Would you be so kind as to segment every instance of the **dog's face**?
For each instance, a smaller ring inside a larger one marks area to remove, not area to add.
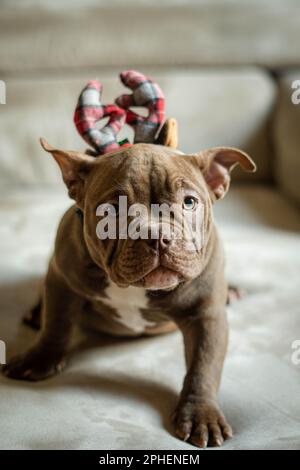
[[[205,256],[205,252],[212,226],[212,202],[224,196],[229,187],[229,174],[232,167],[239,162],[247,171],[254,171],[255,165],[247,155],[236,149],[221,148],[204,151],[194,155],[187,155],[165,146],[146,144],[137,144],[120,151],[95,158],[82,154],[51,149],[44,141],[42,146],[54,155],[61,168],[64,180],[68,187],[70,196],[74,198],[84,214],[84,237],[92,259],[104,269],[113,282],[124,287],[131,285],[152,289],[174,289],[180,282],[197,277],[202,272]]]
[[[90,176],[84,202],[85,238],[94,259],[102,265],[112,280],[120,286],[134,285],[152,289],[168,289],[176,286],[180,281],[193,278],[200,273],[202,262],[202,240],[203,232],[208,233],[210,226],[211,201],[207,186],[197,166],[191,162],[192,158],[167,147],[147,144],[138,144],[120,153],[102,157]],[[106,240],[100,239],[100,228],[112,222],[112,234]],[[197,213],[200,218],[198,240],[192,238],[192,223]],[[122,209],[120,201],[124,201],[126,205],[125,214],[121,213]],[[105,211],[108,203],[111,210],[109,214]],[[116,220],[117,235],[114,232],[114,224]],[[154,213],[160,208],[160,213]],[[98,210],[102,205],[103,211]],[[121,225],[125,230],[120,231]],[[124,232],[128,233],[122,238]]]

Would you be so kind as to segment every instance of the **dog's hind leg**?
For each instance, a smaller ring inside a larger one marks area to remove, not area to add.
[[[40,297],[38,301],[23,318],[22,322],[35,330],[40,330],[41,328],[41,323],[42,303],[42,297]]]
[[[41,330],[36,340],[27,352],[12,358],[8,362],[3,368],[3,372],[6,376],[14,379],[35,381],[44,379],[56,373],[61,371],[65,363],[65,357],[68,351],[72,331],[82,307],[83,300],[77,294],[71,290],[64,279],[55,269],[51,263],[45,281],[45,287],[43,292],[42,311],[43,320]]]

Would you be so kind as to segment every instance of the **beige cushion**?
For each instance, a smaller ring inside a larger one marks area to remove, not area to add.
[[[1,69],[8,72],[41,69],[63,69],[83,67],[107,66],[128,67],[128,63],[142,66],[155,64],[160,66],[197,65],[242,65],[255,64],[272,67],[281,67],[287,64],[299,64],[299,26],[300,4],[293,0],[230,0],[225,3],[218,0],[190,0],[183,2],[176,0],[140,0],[90,0],[86,1],[62,0],[23,0],[21,8],[19,0],[8,0],[1,6],[0,25],[0,47]]]
[[[291,87],[294,80],[300,80],[300,70],[292,73],[287,73],[280,79],[279,86],[279,99],[274,121],[273,135],[276,152],[276,179],[279,186],[285,194],[291,198],[300,206],[300,187],[299,183],[300,171],[300,105],[293,104],[291,98],[292,94],[295,90]]]

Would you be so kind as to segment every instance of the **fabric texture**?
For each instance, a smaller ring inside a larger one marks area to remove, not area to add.
[[[125,123],[126,116],[126,112],[115,104],[103,105],[101,102],[101,97],[103,86],[98,80],[91,80],[86,86],[80,94],[74,116],[74,123],[79,133],[87,143],[91,145],[96,150],[97,154],[102,154],[118,150],[120,146],[117,141],[117,134]],[[97,122],[106,117],[109,117],[108,123],[104,125],[102,129],[96,127]]]
[[[134,130],[134,143],[153,143],[158,130],[164,122],[165,114],[165,100],[164,95],[159,85],[149,78],[139,72],[132,70],[120,73],[120,78],[124,85],[128,87],[132,90],[132,94],[125,94],[116,99],[116,103],[121,107],[127,110],[126,121]],[[146,107],[148,110],[148,115],[145,117],[138,114],[131,110],[130,107]]]
[[[230,328],[230,340],[219,396],[222,407],[236,435],[220,449],[300,449],[300,401],[300,365],[292,362],[292,341],[300,339],[299,320],[300,225],[298,212],[274,190],[254,185],[230,190],[228,195],[215,205],[215,217],[225,245],[228,279],[246,290],[248,295],[228,308]],[[0,449],[167,449],[198,450],[174,437],[169,417],[176,403],[185,371],[182,338],[178,332],[159,337],[125,340],[78,332],[74,339],[73,350],[66,369],[62,374],[40,383],[28,383],[9,380],[0,375],[1,422],[4,426],[0,436]],[[57,224],[61,215],[71,202],[64,191],[44,189],[2,193],[0,208],[0,338],[6,342],[8,357],[25,350],[36,339],[36,333],[21,324],[21,317],[35,301],[51,253]]]
[[[114,151],[130,144],[117,141],[117,135],[125,123],[129,124],[134,130],[134,143],[154,143],[155,137],[164,120],[165,114],[165,99],[162,91],[158,84],[151,79],[140,73],[134,70],[129,70],[121,73],[120,77],[123,84],[133,90],[132,94],[121,95],[116,101],[117,105],[112,104],[104,105],[101,102],[101,98],[103,86],[98,80],[93,80],[89,82],[80,94],[74,116],[74,123],[79,133],[88,144],[89,144],[96,150],[97,154],[102,154]],[[148,110],[148,115],[144,117],[133,111],[130,107],[146,107]],[[96,126],[97,122],[106,117],[110,119],[100,130]]]

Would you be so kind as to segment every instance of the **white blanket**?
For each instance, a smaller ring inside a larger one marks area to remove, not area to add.
[[[249,295],[229,308],[231,331],[230,346],[225,366],[220,394],[220,400],[224,411],[235,432],[234,438],[226,443],[222,449],[300,449],[300,365],[292,364],[293,340],[300,339],[300,228],[299,213],[273,190],[253,186],[233,190],[215,209],[227,252],[229,280],[247,289]],[[40,383],[17,382],[0,376],[0,416],[1,422],[0,449],[192,449],[191,445],[174,438],[169,419],[182,383],[184,368],[182,341],[179,332],[164,336],[133,340],[117,340],[106,337],[77,335],[76,345],[67,369],[60,375]],[[35,300],[39,283],[45,271],[59,217],[70,202],[63,193],[50,189],[11,192],[2,196],[0,207],[0,338],[7,343],[7,357],[25,349],[34,339],[36,334],[20,323],[21,317]]]

